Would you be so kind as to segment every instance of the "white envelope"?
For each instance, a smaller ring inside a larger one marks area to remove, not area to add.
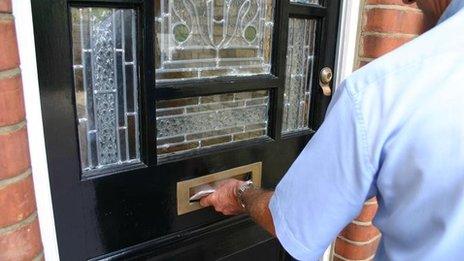
[[[190,197],[190,201],[196,201],[215,192],[215,188],[208,184],[206,184],[193,188],[194,195]]]

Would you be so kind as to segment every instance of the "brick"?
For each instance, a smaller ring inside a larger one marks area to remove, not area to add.
[[[0,187],[0,213],[2,213],[0,216],[0,227],[4,227],[12,225],[23,220],[32,214],[36,209],[34,192],[32,176],[28,175],[21,180],[3,187]]]
[[[236,93],[235,95],[235,99],[237,100],[250,99],[263,97],[267,97],[268,95],[268,91],[264,90],[260,90],[258,91],[248,92],[244,92]]]
[[[401,10],[389,9],[377,8],[366,10],[365,17],[365,23],[363,29],[365,31],[373,32],[394,33],[417,34],[424,32],[426,28],[423,18],[423,13],[415,11]]]
[[[357,221],[366,222],[372,221],[375,216],[376,212],[377,212],[378,206],[377,204],[366,204],[358,216],[355,220]]]
[[[19,123],[25,119],[25,113],[24,100],[23,96],[21,78],[19,74],[16,74],[10,77],[10,75],[3,77],[0,71],[0,126],[13,125]]]
[[[233,136],[233,140],[235,141],[239,141],[252,139],[261,137],[265,135],[265,130],[259,130],[255,131],[251,131],[238,134],[234,134]]]
[[[230,136],[215,137],[215,138],[206,139],[201,141],[201,146],[204,147],[211,146],[219,144],[227,143],[231,141],[232,140],[232,136],[228,135]]]
[[[246,106],[252,106],[259,105],[263,105],[268,103],[268,98],[259,98],[261,99],[247,100],[246,102]]]
[[[39,224],[37,218],[34,218],[33,222],[30,223],[13,231],[0,234],[0,260],[5,261],[30,260],[39,255],[42,250],[42,246],[40,236]]]
[[[12,11],[12,7],[11,0],[0,0],[0,12],[7,13],[11,13]]]
[[[184,113],[184,108],[175,108],[175,109],[157,110],[156,112],[156,116],[159,117],[168,116],[179,115]]]
[[[228,101],[232,101],[234,98],[234,94],[232,93],[225,93],[227,94],[214,95],[206,96],[202,96],[201,98],[201,102],[202,104],[207,103],[215,103]]]
[[[257,124],[254,124],[245,126],[245,131],[255,130],[260,129],[264,129],[268,126],[267,125],[266,123],[261,123]]]
[[[157,108],[170,108],[186,106],[190,105],[194,105],[198,104],[198,97],[194,97],[196,98],[185,98],[169,100],[162,100],[157,102],[156,105]]]
[[[11,19],[4,19],[0,17],[0,71],[15,68],[19,66],[19,54],[16,39],[16,34],[14,25],[14,21]]]
[[[343,229],[340,235],[349,240],[355,241],[358,242],[364,242],[368,241],[372,239],[380,234],[380,232],[375,226],[371,225],[364,226],[351,223]]]
[[[335,253],[347,259],[356,260],[362,260],[367,259],[371,257],[375,254],[379,244],[380,238],[368,244],[362,245],[356,245],[340,239],[337,239],[335,243],[334,249]]]
[[[413,8],[418,8],[417,5],[418,4],[406,4],[402,1],[404,0],[366,0],[366,4],[369,5],[392,5],[405,6]]]
[[[199,143],[197,142],[188,142],[190,143],[185,143],[172,145],[166,146],[161,146],[157,147],[157,152],[159,155],[162,154],[166,154],[171,153],[184,151],[194,149],[199,147]]]
[[[374,35],[364,35],[362,39],[363,46],[361,54],[362,57],[371,58],[377,58],[387,53],[412,40],[412,37],[396,36]]]
[[[30,164],[29,152],[27,136],[27,131],[25,127],[18,130],[11,133],[3,134],[0,133],[0,180],[3,179],[12,177],[24,172],[29,168]]]
[[[157,146],[161,146],[166,144],[177,143],[183,142],[185,141],[185,137],[182,135],[183,136],[179,136],[164,138],[158,138],[157,141]]]

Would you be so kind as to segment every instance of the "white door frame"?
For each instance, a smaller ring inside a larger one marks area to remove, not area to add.
[[[26,112],[29,145],[32,173],[41,235],[45,260],[50,261],[59,260],[59,256],[51,196],[49,180],[47,159],[45,146],[39,88],[36,60],[35,46],[33,26],[31,4],[29,0],[13,0],[13,14],[15,18],[15,22],[18,45],[21,63],[21,72]]]
[[[21,66],[27,121],[28,135],[31,158],[31,165],[35,189],[36,200],[45,260],[50,261],[59,260],[59,256],[50,187],[42,117],[37,69],[33,26],[31,4],[29,0],[13,0],[13,14],[16,18],[20,17],[22,19],[15,19],[18,44],[21,62]],[[339,37],[337,47],[334,84],[335,88],[353,71],[354,64],[357,52],[357,39],[361,0],[342,0],[342,5],[340,14]],[[332,260],[332,245],[326,252],[321,260],[328,261]]]
[[[363,0],[341,0],[342,4],[340,16],[339,30],[338,37],[336,58],[335,67],[335,78],[334,82],[336,87],[348,76],[353,72],[358,52],[358,32],[360,29],[361,23],[360,19]]]

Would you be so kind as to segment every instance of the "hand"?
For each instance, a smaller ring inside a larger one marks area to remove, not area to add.
[[[241,184],[245,182],[234,179],[229,179],[220,182],[217,184],[216,191],[206,197],[204,197],[200,200],[200,204],[204,207],[213,206],[217,212],[220,212],[225,215],[237,215],[245,212],[245,210],[238,202],[236,193]]]

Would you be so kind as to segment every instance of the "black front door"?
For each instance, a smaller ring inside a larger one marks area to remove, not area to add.
[[[277,241],[256,225],[247,216],[225,217],[208,208],[203,209],[188,200],[196,186],[231,175],[242,178],[251,175],[263,188],[273,188],[321,123],[330,98],[330,91],[321,89],[319,73],[324,67],[333,68],[340,1],[310,0],[144,0],[32,0],[40,87],[49,171],[59,250],[62,260],[111,259],[190,260],[284,260],[286,255]]]

